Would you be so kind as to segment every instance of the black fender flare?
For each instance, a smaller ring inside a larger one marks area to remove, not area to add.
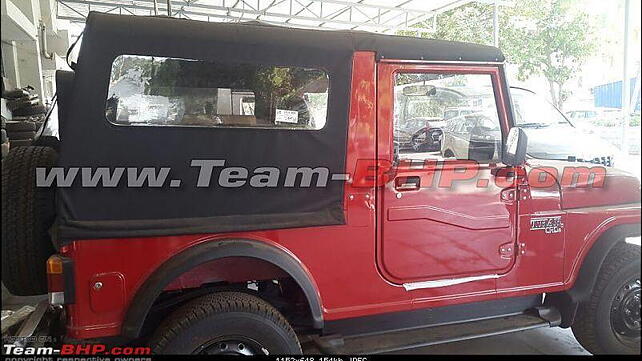
[[[145,320],[153,304],[166,286],[174,279],[197,266],[210,261],[228,257],[248,257],[260,259],[271,263],[281,268],[292,277],[302,289],[309,304],[314,328],[323,329],[323,316],[320,298],[315,284],[298,260],[283,250],[263,242],[245,239],[225,239],[204,242],[189,248],[174,256],[164,263],[149,277],[145,281],[135,294],[126,313],[121,332],[122,336],[133,339],[139,337]]]
[[[602,233],[595,242],[584,259],[580,268],[578,276],[572,288],[566,291],[547,294],[545,303],[557,306],[562,314],[562,322],[561,327],[569,327],[573,324],[579,304],[587,299],[590,295],[597,280],[599,272],[606,257],[616,244],[621,241],[626,237],[636,236],[640,236],[640,223],[635,224],[625,224],[613,226]]]

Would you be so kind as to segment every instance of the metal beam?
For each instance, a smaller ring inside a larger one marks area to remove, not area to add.
[[[459,0],[450,2],[438,10],[412,8],[413,1],[407,0],[395,6],[370,4],[362,0],[357,1],[333,0],[268,0],[262,1],[238,0],[233,3],[225,0],[216,3],[188,1],[177,11],[171,11],[171,1],[166,0],[170,13],[212,19],[219,21],[238,21],[271,18],[271,23],[290,23],[294,26],[300,27],[345,28],[379,31],[410,30],[430,33],[435,29],[412,26],[442,11],[472,1],[470,0]],[[74,18],[79,14],[84,17],[90,10],[100,10],[100,6],[118,6],[140,15],[158,14],[157,0],[57,0],[62,6],[59,18]],[[351,18],[345,19],[348,12]]]

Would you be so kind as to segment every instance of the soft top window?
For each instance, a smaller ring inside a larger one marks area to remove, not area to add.
[[[109,88],[106,104],[106,117],[112,124],[136,126],[177,126],[279,128],[314,130],[322,129],[326,122],[329,78],[323,70],[297,67],[211,62],[172,58],[145,56],[121,55],[116,58],[112,64]]]

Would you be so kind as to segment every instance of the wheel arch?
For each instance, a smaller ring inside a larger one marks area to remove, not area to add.
[[[546,297],[545,303],[556,306],[562,314],[562,322],[561,327],[570,327],[573,323],[579,304],[587,299],[590,295],[597,280],[599,273],[604,261],[609,253],[616,245],[627,237],[640,236],[641,232],[640,223],[634,223],[632,224],[625,224],[615,225],[602,232],[593,244],[584,258],[579,269],[578,275],[571,289],[565,291],[548,294]]]
[[[224,239],[200,243],[181,252],[165,262],[149,276],[137,291],[128,308],[125,316],[121,331],[122,336],[133,339],[139,337],[145,321],[154,303],[166,286],[181,275],[202,264],[224,258],[231,257],[243,257],[256,258],[270,263],[282,269],[298,284],[307,299],[312,319],[312,327],[319,329],[323,328],[323,318],[321,302],[316,284],[312,278],[297,259],[286,251],[260,241],[245,239]]]

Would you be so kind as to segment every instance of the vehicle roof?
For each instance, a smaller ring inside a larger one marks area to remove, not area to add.
[[[477,44],[392,35],[386,35],[359,31],[337,30],[312,30],[272,25],[258,22],[236,23],[217,23],[165,17],[161,16],[132,16],[90,12],[87,18],[87,26],[97,32],[112,32],[117,29],[124,30],[130,34],[156,34],[160,39],[166,34],[171,34],[173,38],[178,34],[184,35],[185,40],[196,44],[200,41],[229,43],[253,45],[260,44],[292,49],[293,54],[302,50],[335,52],[343,50],[376,52],[378,58],[410,60],[483,62],[504,62],[504,56],[498,48]],[[123,41],[128,40],[124,36]]]

